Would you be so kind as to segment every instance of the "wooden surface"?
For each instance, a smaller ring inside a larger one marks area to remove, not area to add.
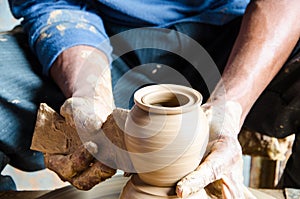
[[[295,189],[287,188],[284,190],[286,199],[299,199],[300,197],[300,191],[299,189]]]
[[[245,128],[243,128],[239,135],[239,141],[242,148],[243,154],[251,156],[251,160],[250,177],[249,186],[255,188],[264,188],[271,189],[275,187],[280,179],[284,169],[287,161],[290,155],[292,150],[292,146],[295,138],[294,134],[281,139],[279,139],[258,133]]]
[[[32,199],[37,198],[51,191],[2,191],[4,192],[0,192],[0,198],[3,199]]]
[[[248,129],[244,128],[243,128],[239,134],[239,141],[243,150],[243,154],[253,156],[257,156],[266,158],[277,161],[278,160],[285,160],[290,154],[291,149],[295,138],[295,135],[293,134],[284,138],[279,139],[274,137],[267,136],[257,132],[254,132]]]

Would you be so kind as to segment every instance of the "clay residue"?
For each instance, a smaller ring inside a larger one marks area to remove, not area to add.
[[[47,22],[48,26],[49,25],[53,23],[58,21],[58,19],[61,19],[62,15],[62,10],[56,10],[51,12]]]
[[[59,31],[61,35],[64,35],[66,29],[70,28],[74,28],[74,25],[76,29],[83,29],[96,33],[97,31],[95,27],[89,24],[88,25],[88,20],[85,19],[85,15],[82,14],[78,15],[74,14],[75,12],[76,11],[62,10],[56,10],[51,12],[48,19],[47,20],[47,24],[49,25],[56,24],[54,23],[59,24],[55,26],[58,31]],[[41,39],[47,38],[46,36],[42,36]],[[41,33],[43,32],[45,31],[41,31]],[[68,21],[67,23],[65,22]]]
[[[15,99],[9,102],[13,103],[11,104],[19,104],[21,101],[17,99]]]
[[[65,26],[61,24],[59,25],[57,25],[56,28],[60,31],[65,31],[66,30],[66,26]]]
[[[39,40],[43,40],[44,39],[49,38],[53,35],[52,34],[48,34],[44,32],[43,31],[40,35]]]
[[[83,58],[88,58],[92,52],[91,50],[81,50],[80,53],[80,57]]]
[[[7,40],[7,38],[0,37],[0,42],[6,42]]]
[[[77,23],[75,27],[75,28],[79,29],[83,29],[88,30],[94,33],[96,33],[97,32],[95,27],[86,23]]]
[[[152,74],[156,74],[158,71],[162,66],[159,64],[157,64],[155,69],[152,70]]]
[[[84,23],[87,23],[88,21],[89,20],[85,19],[85,15],[84,14],[78,15],[76,15],[76,11],[64,10],[55,10],[51,12],[47,21],[48,26],[49,25],[57,22],[64,21],[76,22],[80,21]]]
[[[89,29],[91,32],[96,33],[97,32],[95,27],[94,26],[90,26]]]

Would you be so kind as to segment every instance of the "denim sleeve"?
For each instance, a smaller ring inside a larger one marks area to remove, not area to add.
[[[58,1],[40,0],[10,0],[11,11],[16,18],[23,18],[22,24],[29,37],[29,45],[38,58],[43,68],[43,74],[48,75],[49,69],[59,54],[64,50],[73,46],[80,45],[85,45],[92,46],[104,52],[110,61],[110,56],[112,49],[108,41],[108,38],[105,32],[102,20],[98,15],[88,10],[86,4],[82,4],[81,1],[72,1],[62,0]]]

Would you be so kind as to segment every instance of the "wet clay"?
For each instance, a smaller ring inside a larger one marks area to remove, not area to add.
[[[134,96],[135,105],[130,111],[125,124],[125,144],[137,174],[132,177],[125,186],[120,197],[121,199],[130,198],[145,198],[149,199],[158,198],[177,198],[174,189],[178,181],[196,168],[199,164],[205,151],[208,140],[208,123],[204,114],[200,106],[202,99],[201,94],[190,88],[182,86],[166,84],[145,87],[137,91]]]
[[[181,199],[176,195],[175,190],[175,186],[167,187],[162,187],[150,185],[147,184],[140,179],[138,175],[134,174],[124,187],[120,195],[120,198],[133,199],[155,199],[159,198],[164,199],[164,198],[177,199]],[[204,189],[186,198],[187,199],[200,199],[198,198],[204,199],[209,198]]]

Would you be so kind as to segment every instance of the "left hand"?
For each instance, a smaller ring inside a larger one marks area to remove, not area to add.
[[[186,176],[177,183],[176,191],[178,196],[184,198],[205,188],[206,192],[212,197],[221,198],[235,198],[239,199],[244,198],[255,198],[247,189],[243,184],[243,176],[242,172],[243,168],[242,151],[237,136],[240,129],[241,114],[242,114],[241,106],[236,102],[229,101],[224,103],[208,103],[203,105],[202,107],[208,119],[210,128],[210,136],[205,158],[196,170]]]

